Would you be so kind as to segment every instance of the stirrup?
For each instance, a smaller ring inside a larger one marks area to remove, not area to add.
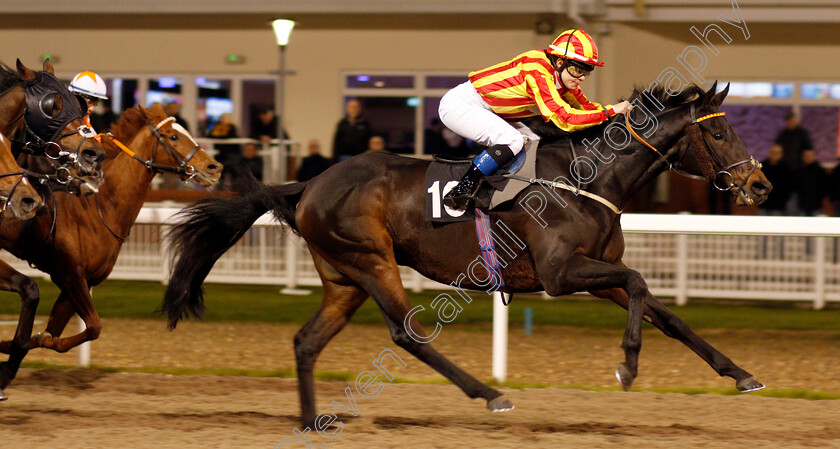
[[[451,209],[464,210],[468,209],[473,201],[474,203],[475,195],[474,193],[472,194],[462,194],[457,196],[447,197],[443,198],[443,204]]]

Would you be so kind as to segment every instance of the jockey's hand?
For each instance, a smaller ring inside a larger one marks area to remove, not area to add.
[[[626,112],[630,105],[629,101],[625,100],[615,105],[613,105],[613,110],[614,110],[616,114],[622,114]]]

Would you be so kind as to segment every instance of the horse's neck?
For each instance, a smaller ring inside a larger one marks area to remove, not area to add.
[[[587,184],[581,184],[582,189],[605,198],[622,210],[638,190],[668,168],[667,162],[658,154],[634,138],[625,148],[615,152],[601,137],[599,145],[591,150],[598,151],[599,155],[584,151],[585,145],[575,142],[576,157],[584,156],[594,163],[597,170],[594,178]],[[552,172],[558,172],[562,176],[567,177],[574,187],[578,187],[578,179],[572,174],[570,165],[573,159],[571,153],[563,157],[563,152],[570,153],[570,146],[566,144],[554,151]],[[646,141],[661,151],[666,152],[678,139],[682,126],[667,126],[674,131],[661,131],[664,126],[660,124],[659,129]],[[586,168],[580,167],[585,172]]]
[[[136,219],[143,204],[147,192],[155,175],[141,163],[122,151],[115,156],[103,164],[105,178],[99,193],[99,203],[104,217],[112,228],[116,225],[123,236],[127,234]],[[152,151],[156,151],[154,141],[150,133],[141,130],[127,146],[139,156],[147,160],[151,160]]]
[[[19,137],[18,135],[22,129],[22,124],[24,119],[22,115],[25,105],[25,99],[24,92],[22,87],[14,87],[2,97],[0,97],[0,130],[6,138],[15,139]]]

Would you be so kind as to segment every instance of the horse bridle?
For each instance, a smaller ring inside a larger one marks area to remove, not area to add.
[[[153,149],[151,160],[144,159],[126,146],[110,134],[99,134],[99,136],[106,136],[121,150],[144,165],[148,169],[156,173],[168,172],[177,174],[181,176],[186,176],[185,182],[189,181],[196,177],[198,173],[193,165],[189,165],[189,161],[201,150],[201,146],[197,145],[190,150],[187,155],[183,158],[171,147],[159,131],[164,125],[176,121],[175,117],[168,117],[156,125],[146,123],[151,132],[156,138],[155,148]],[[155,162],[155,156],[158,142],[159,142],[178,165],[177,167],[169,165],[162,164]]]
[[[625,115],[625,124],[631,135],[662,158],[668,165],[669,169],[687,177],[708,180],[717,189],[721,191],[729,191],[735,189],[735,196],[739,196],[748,204],[752,204],[753,200],[744,189],[749,179],[756,170],[762,167],[753,157],[727,165],[716,152],[712,151],[706,136],[699,123],[712,118],[725,116],[725,112],[712,113],[695,119],[695,104],[691,102],[691,122],[685,128],[685,132],[690,140],[690,145],[693,149],[705,178],[687,173],[679,164],[682,160],[688,148],[680,152],[676,165],[672,163],[656,148],[639,135],[632,127],[629,120],[629,110]],[[736,185],[730,171],[746,163],[751,164],[751,169],[740,185]],[[728,178],[724,186],[720,184],[718,180]]]
[[[56,139],[46,140],[37,135],[24,118],[29,106],[25,100],[24,107],[19,115],[7,124],[7,128],[21,120],[22,134],[23,140],[9,139],[19,145],[22,152],[39,157],[44,157],[55,170],[54,174],[48,175],[23,169],[23,174],[30,177],[39,178],[41,182],[51,181],[63,186],[68,184],[74,179],[68,165],[72,164],[82,169],[79,161],[82,147],[86,139],[95,137],[85,135],[83,126],[75,131],[58,134]],[[83,137],[74,152],[65,151],[58,142],[75,134],[79,134]],[[55,157],[49,153],[50,146],[58,147],[58,153]],[[62,157],[67,157],[68,163],[59,162]],[[11,89],[0,93],[0,97],[5,96]]]
[[[17,188],[26,177],[25,175],[25,171],[22,170],[21,172],[16,172],[0,174],[0,178],[3,178],[11,176],[20,176],[13,185],[10,191],[9,196],[4,198],[1,194],[0,196],[0,200],[4,200],[2,206],[0,209],[0,214],[6,211],[12,199]]]

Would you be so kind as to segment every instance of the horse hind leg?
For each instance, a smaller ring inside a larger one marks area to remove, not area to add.
[[[297,368],[302,424],[313,429],[317,414],[315,406],[314,383],[314,364],[319,354],[331,339],[346,326],[352,316],[370,295],[351,281],[338,273],[322,259],[313,255],[324,287],[324,298],[321,306],[314,316],[299,330],[294,339],[294,344]]]
[[[17,292],[21,298],[21,312],[15,334],[12,340],[0,342],[0,352],[10,354],[7,362],[0,362],[0,401],[7,399],[3,391],[15,377],[22,361],[28,352],[36,310],[39,302],[39,291],[36,283],[28,277],[18,272],[0,260],[0,289]]]
[[[492,411],[505,411],[513,409],[513,404],[502,396],[500,392],[485,385],[464,371],[435,350],[426,337],[417,321],[413,316],[405,323],[411,309],[407,294],[402,286],[398,264],[391,258],[384,258],[379,255],[369,254],[355,259],[353,266],[342,267],[375,299],[385,318],[393,341],[398,345],[454,383],[471,398],[484,398],[487,402],[487,407]],[[406,330],[405,325],[411,328],[412,335]]]

